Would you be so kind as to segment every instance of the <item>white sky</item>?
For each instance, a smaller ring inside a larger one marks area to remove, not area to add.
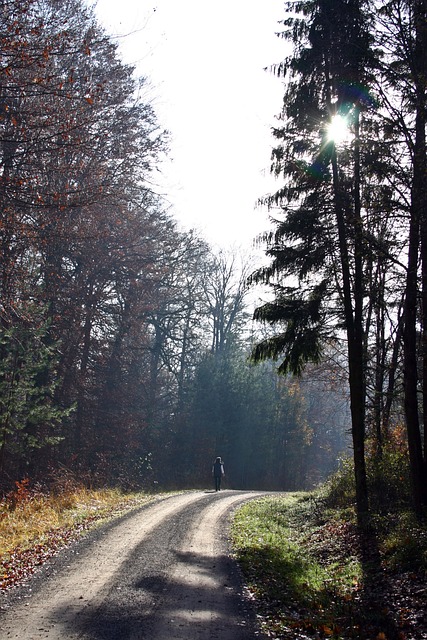
[[[138,75],[148,76],[152,84],[151,95],[160,124],[171,133],[171,151],[163,169],[161,188],[171,206],[174,214],[184,228],[197,228],[212,245],[249,247],[257,234],[269,228],[266,212],[255,207],[256,200],[274,189],[269,172],[270,154],[273,143],[270,130],[280,109],[283,92],[281,81],[262,69],[282,60],[285,55],[285,43],[274,35],[280,27],[277,22],[283,18],[283,3],[278,0],[107,0],[96,0],[97,16],[110,35],[119,36],[120,49],[123,60],[136,66]]]

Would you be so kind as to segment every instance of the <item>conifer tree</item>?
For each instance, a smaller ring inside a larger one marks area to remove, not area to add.
[[[284,184],[267,202],[280,208],[275,232],[266,237],[271,265],[258,271],[251,279],[273,284],[275,299],[256,310],[255,318],[285,328],[281,333],[258,343],[253,352],[253,359],[258,360],[268,357],[283,358],[278,372],[300,374],[307,361],[319,362],[323,343],[339,339],[342,328],[347,342],[357,509],[360,522],[364,523],[368,508],[365,456],[367,345],[364,330],[364,286],[367,262],[364,256],[366,230],[363,218],[361,176],[361,120],[374,104],[368,91],[373,60],[366,3],[355,0],[327,1],[317,2],[286,3],[288,17],[283,21],[286,29],[283,35],[293,43],[294,51],[277,70],[286,78],[286,90],[281,118],[283,125],[273,131],[280,144],[273,150],[273,170]],[[352,140],[342,145],[331,134],[331,124],[346,120],[352,133]]]

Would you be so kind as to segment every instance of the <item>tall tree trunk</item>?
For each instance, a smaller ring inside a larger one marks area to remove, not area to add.
[[[356,501],[358,521],[361,526],[365,524],[368,512],[368,497],[365,456],[365,395],[363,345],[363,332],[361,318],[361,300],[355,301],[353,310],[347,231],[345,221],[343,196],[339,178],[335,146],[332,153],[332,163],[335,205],[340,251],[341,266],[343,282],[344,309],[348,346],[349,370],[349,380],[354,466],[356,489]],[[356,257],[356,262],[360,263],[355,269],[355,288],[354,295],[361,295],[361,256]]]
[[[333,141],[331,159],[335,212],[337,225],[341,266],[344,314],[348,348],[350,403],[356,496],[357,515],[359,526],[364,527],[367,521],[369,509],[365,451],[366,391],[365,374],[366,349],[364,341],[363,318],[363,232],[361,214],[360,179],[360,109],[357,102],[354,106],[354,160],[353,175],[354,179],[353,200],[353,207],[351,211],[339,176],[336,146]],[[335,114],[335,106],[332,100],[331,89],[334,85],[334,77],[331,71],[329,51],[325,51],[325,72],[326,104],[330,115]],[[358,34],[349,34],[350,40],[359,37],[360,7],[357,1],[346,8],[353,14],[352,28],[357,28]],[[350,54],[349,59],[353,73],[352,82],[359,83],[361,70],[360,60],[352,59]],[[334,43],[333,35],[327,15],[324,27],[327,34],[325,42]],[[350,263],[350,243],[352,239],[354,244],[353,274]]]
[[[388,380],[382,419],[383,423],[382,427],[385,439],[389,435],[391,411],[395,394],[396,382],[396,374],[402,345],[404,326],[404,303],[399,305],[397,325],[391,359],[388,369]]]
[[[374,420],[376,436],[376,453],[379,458],[382,458],[384,438],[383,420],[384,412],[384,389],[386,352],[385,345],[384,283],[384,273],[381,265],[377,273],[378,282],[377,287],[376,316],[375,335],[376,345],[374,391]]]
[[[417,287],[419,242],[421,238],[422,278],[422,309],[423,373],[424,420],[427,420],[427,255],[426,200],[424,183],[426,172],[425,108],[425,60],[426,27],[425,23],[426,13],[426,0],[420,0],[414,4],[414,17],[416,32],[416,42],[414,56],[414,77],[416,96],[415,144],[413,163],[413,179],[411,201],[407,278],[406,285],[404,343],[404,377],[405,409],[414,503],[419,513],[423,504],[427,504],[427,490],[425,484],[425,466],[423,458],[418,405],[417,334]]]
[[[419,0],[415,6],[416,44],[416,52],[417,76],[416,81],[417,95],[416,145],[414,161],[414,189],[417,193],[416,200],[420,213],[421,258],[422,262],[422,343],[423,365],[423,416],[424,438],[424,449],[423,463],[421,483],[421,497],[423,505],[427,505],[427,193],[426,182],[427,168],[426,145],[426,111],[427,107],[426,100],[427,78],[427,0]],[[415,180],[415,163],[417,167],[417,180]]]
[[[363,327],[363,233],[361,214],[360,185],[360,109],[356,106],[354,112],[354,191],[353,195],[354,203],[354,295],[354,317],[353,352],[351,360],[353,361],[352,383],[354,387],[353,392],[353,400],[355,407],[352,411],[354,447],[357,451],[358,471],[356,475],[357,503],[359,520],[363,525],[368,511],[368,497],[365,456],[365,427],[366,405],[366,368],[365,345]]]
[[[420,430],[417,389],[418,385],[417,360],[417,333],[416,328],[417,306],[417,275],[419,232],[419,216],[415,206],[412,206],[410,225],[407,278],[406,283],[406,295],[404,311],[405,324],[404,329],[404,403],[407,431],[414,500],[417,510],[421,510],[422,498],[422,469],[423,465]]]

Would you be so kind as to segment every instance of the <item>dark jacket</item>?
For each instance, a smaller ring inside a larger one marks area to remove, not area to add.
[[[216,460],[213,466],[212,472],[213,472],[214,477],[220,477],[225,474],[224,473],[224,466],[222,461],[220,460]]]

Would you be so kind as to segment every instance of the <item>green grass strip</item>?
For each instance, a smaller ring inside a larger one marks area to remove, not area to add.
[[[293,637],[304,638],[318,634],[322,637],[341,638],[342,628],[351,626],[353,596],[361,578],[360,564],[355,556],[341,557],[339,550],[331,542],[334,536],[325,536],[324,523],[320,524],[313,502],[307,494],[289,494],[278,497],[268,497],[247,503],[236,514],[232,528],[232,539],[235,555],[243,570],[250,593],[257,602],[262,629],[271,637]],[[340,523],[332,523],[330,527],[340,527]]]

